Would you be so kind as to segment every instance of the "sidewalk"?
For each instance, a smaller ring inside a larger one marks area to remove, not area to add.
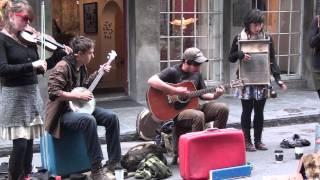
[[[301,138],[307,139],[311,142],[311,146],[305,147],[304,152],[305,154],[313,152],[314,148],[315,132],[314,132],[316,123],[306,123],[308,124],[291,125],[287,126],[275,127],[268,127],[264,129],[263,136],[263,140],[268,146],[269,150],[265,151],[250,152],[246,152],[246,160],[251,164],[253,168],[250,177],[242,178],[248,180],[261,180],[264,176],[279,175],[287,175],[294,174],[297,168],[298,164],[298,160],[295,159],[294,154],[294,149],[283,149],[279,147],[279,143],[285,138],[290,137],[295,133],[300,135]],[[180,175],[179,168],[177,165],[168,165],[172,171],[172,176],[166,179],[169,180],[178,180],[182,179]],[[141,143],[146,143],[139,141],[135,141],[131,142],[121,142],[122,154],[125,154],[128,150],[130,148]],[[284,152],[284,162],[279,164],[275,163],[274,152],[277,149],[282,149]],[[33,164],[34,167],[38,167],[42,165],[41,164],[40,153],[34,153]],[[107,154],[106,145],[102,145],[102,148],[104,156],[107,160]],[[8,162],[8,157],[0,157],[0,162]],[[168,162],[171,162],[171,158],[168,156]],[[133,180],[136,179],[132,177],[127,180]],[[213,161],[215,159],[210,159]]]
[[[264,114],[265,118],[265,127],[275,126],[304,123],[313,122],[320,122],[320,100],[315,92],[310,90],[289,90],[285,92],[278,91],[278,97],[274,99],[268,99],[265,106],[265,110]],[[106,102],[100,103],[105,107],[114,107],[113,110],[119,115],[121,126],[121,135],[130,134],[135,133],[135,123],[137,114],[144,108],[144,105],[132,103],[130,107],[120,107],[125,103],[126,99],[122,102]],[[223,102],[228,105],[230,110],[228,122],[228,127],[240,127],[240,120],[242,109],[240,100],[230,95],[224,95],[218,99],[219,102]]]
[[[316,93],[310,90],[289,90],[285,92],[278,91],[278,98],[272,99],[268,99],[265,108],[265,127],[304,123],[316,122],[320,122],[320,101]],[[125,99],[121,100],[98,102],[97,105],[113,110],[119,116],[121,132],[121,141],[133,141],[138,139],[135,135],[136,129],[136,119],[137,115],[142,109],[146,107],[145,104],[140,104],[129,99]],[[240,100],[230,95],[223,95],[218,101],[226,103],[229,107],[230,111],[228,123],[228,127],[233,127],[240,128],[241,104]],[[0,140],[0,156],[7,155],[10,150],[11,145],[11,141],[6,141]],[[105,131],[103,127],[99,127],[98,130],[99,136],[103,139]],[[35,145],[35,152],[39,151],[39,146]],[[35,144],[39,144],[39,140],[35,140]]]

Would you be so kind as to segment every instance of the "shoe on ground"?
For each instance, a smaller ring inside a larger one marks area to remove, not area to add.
[[[294,148],[295,146],[295,141],[294,140],[290,140],[289,138],[287,139],[283,139],[280,144],[280,147],[283,148],[287,149],[290,148]]]
[[[245,144],[246,151],[249,152],[255,152],[256,150],[255,146],[250,142],[249,142]]]
[[[296,140],[295,141],[295,147],[311,146],[309,145],[312,143],[309,143],[311,142],[306,139],[298,139]]]
[[[100,168],[99,170],[95,172],[91,172],[90,178],[91,176],[92,180],[114,180],[116,179],[113,173],[109,171],[110,172],[106,172],[104,169],[105,168]]]
[[[120,169],[124,170],[124,176],[125,178],[128,177],[128,173],[127,169],[123,168],[120,162],[116,162],[110,161],[112,162],[107,162],[104,167],[106,168],[106,172],[110,172],[114,174],[115,174],[115,170]]]
[[[258,150],[262,150],[263,151],[268,150],[267,146],[263,143],[261,142],[257,142],[259,143],[255,143],[255,148]]]

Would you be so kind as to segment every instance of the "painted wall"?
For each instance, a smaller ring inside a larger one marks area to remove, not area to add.
[[[160,52],[159,42],[160,30],[159,26],[160,2],[157,0],[139,0],[137,1],[128,1],[128,33],[129,49],[128,47],[129,55],[129,64],[130,96],[133,99],[140,102],[145,100],[145,95],[147,87],[147,81],[149,77],[156,73],[160,71],[160,56],[159,52]]]

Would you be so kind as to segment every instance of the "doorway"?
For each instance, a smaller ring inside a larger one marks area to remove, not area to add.
[[[90,74],[99,69],[100,65],[106,63],[108,52],[114,49],[117,53],[117,58],[111,63],[112,68],[110,72],[104,75],[102,79],[94,90],[94,93],[104,97],[104,95],[112,93],[121,93],[127,95],[128,93],[127,73],[128,69],[126,38],[126,1],[120,0],[99,0],[95,1],[81,0],[52,0],[52,33],[58,42],[67,44],[74,36],[81,35],[88,37],[95,41],[95,58],[87,66],[89,73]],[[96,29],[91,26],[88,28],[85,23],[88,22],[87,16],[84,16],[84,13],[90,13],[90,23],[96,22]]]
[[[118,92],[127,92],[127,68],[125,38],[125,32],[124,17],[123,12],[124,8],[120,6],[119,2],[115,1],[111,1],[106,3],[102,10],[101,20],[99,21],[100,25],[99,31],[101,31],[99,41],[100,39],[100,50],[102,54],[106,54],[112,50],[116,50],[117,56],[115,60],[112,64],[112,69],[108,74],[103,77],[103,82],[105,82],[102,89],[107,90]]]

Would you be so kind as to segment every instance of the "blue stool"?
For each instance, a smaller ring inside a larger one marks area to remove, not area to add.
[[[47,169],[52,176],[67,176],[73,173],[79,173],[84,172],[89,170],[91,166],[87,152],[82,132],[78,132],[64,129],[63,135],[59,140],[53,137],[47,133],[41,138],[40,142],[41,160],[43,168]]]

